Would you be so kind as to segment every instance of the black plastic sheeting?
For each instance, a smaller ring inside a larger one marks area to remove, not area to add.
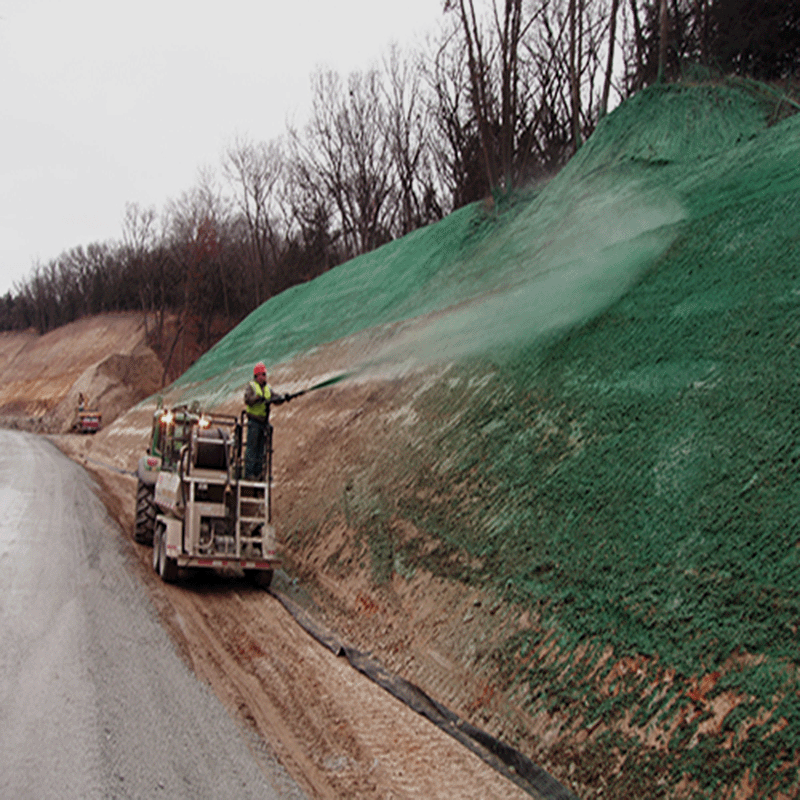
[[[269,591],[311,636],[338,656],[346,658],[353,667],[468,748],[493,768],[538,800],[577,800],[576,796],[564,787],[544,770],[518,751],[462,719],[429,696],[417,686],[389,672],[369,655],[342,644],[334,634],[324,628],[303,608],[282,592],[274,588]]]
[[[82,460],[86,463],[90,463],[110,470],[123,475],[128,475],[136,477],[137,473],[135,470],[126,470],[92,458],[86,457]]]

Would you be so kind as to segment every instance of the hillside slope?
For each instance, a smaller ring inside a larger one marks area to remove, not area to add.
[[[649,88],[608,116],[562,174],[520,199],[470,207],[268,301],[196,363],[167,393],[168,403],[192,400],[238,412],[241,389],[256,359],[273,364],[272,386],[289,391],[343,374],[342,382],[276,409],[277,519],[288,559],[339,628],[445,704],[529,754],[582,797],[793,797],[799,792],[800,712],[798,701],[799,428],[795,406],[800,326],[800,116],[783,117],[786,104],[758,88],[726,85]],[[96,441],[96,452],[130,469],[154,407],[151,401],[130,412]]]
[[[144,326],[141,314],[119,313],[86,318],[41,336],[33,332],[0,332],[0,425],[38,431],[66,432],[76,423],[79,394],[83,394],[90,407],[101,411],[106,424],[160,387],[163,368],[155,353],[147,346]]]

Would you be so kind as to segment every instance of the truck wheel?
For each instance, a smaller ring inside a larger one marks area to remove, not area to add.
[[[154,563],[157,571],[163,581],[169,583],[173,583],[177,581],[178,577],[178,568],[176,559],[166,556],[166,526],[162,523],[158,523],[154,535]]]
[[[273,570],[245,570],[245,577],[253,584],[264,589],[268,589],[271,584],[273,576]]]
[[[163,524],[158,524],[155,529],[152,543],[153,547],[152,552],[152,562],[153,570],[157,573],[159,573],[159,568],[160,552],[162,532],[164,528]]]
[[[156,508],[154,501],[155,486],[144,483],[140,478],[137,485],[136,512],[134,534],[134,541],[151,546],[153,543]]]

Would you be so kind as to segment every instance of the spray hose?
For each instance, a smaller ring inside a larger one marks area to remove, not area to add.
[[[288,401],[312,391],[333,385],[349,377],[353,373],[342,373],[338,375],[296,392],[287,394],[284,398]]]

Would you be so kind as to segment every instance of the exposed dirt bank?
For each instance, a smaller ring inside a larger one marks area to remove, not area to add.
[[[133,544],[140,557],[141,576],[180,652],[201,679],[207,681],[234,715],[256,730],[312,798],[450,798],[521,798],[529,795],[464,747],[314,641],[271,596],[233,577],[205,575],[179,587],[162,584],[150,569],[151,549]],[[125,410],[155,390],[161,367],[143,342],[144,331],[135,315],[115,315],[80,322],[42,338],[29,333],[0,336],[0,367],[6,381],[0,399],[5,424],[42,431],[98,480],[104,501],[127,535],[132,529],[135,480],[131,474],[147,440],[154,404]],[[319,562],[325,555],[316,547],[287,549],[286,566],[308,589],[302,600],[349,643],[372,652],[379,661],[410,678],[458,713],[474,711],[469,703],[484,705],[490,696],[483,685],[476,688],[468,665],[431,636],[443,626],[453,632],[453,645],[464,617],[492,612],[491,601],[461,587],[421,576],[409,583],[398,578],[375,593],[365,570],[356,581],[341,585]],[[382,419],[374,413],[385,394],[379,383],[361,382],[336,393],[324,390],[276,411],[276,523],[293,523],[286,509],[321,492],[339,492],[346,483],[348,451]],[[80,391],[99,404],[104,416],[104,429],[92,436],[70,433]],[[302,364],[303,374],[277,374],[271,378],[274,386],[302,383],[324,360]],[[313,463],[322,438],[328,440],[324,463]],[[339,528],[328,548],[349,535]],[[239,412],[237,400],[223,411]]]
[[[0,333],[0,422],[3,426],[41,432],[60,433],[68,431],[76,424],[79,396],[84,396],[88,408],[101,411],[104,425],[109,425],[124,411],[159,388],[163,369],[156,355],[146,344],[142,315],[127,313],[102,315],[83,319],[41,336],[32,333]]]
[[[209,682],[229,709],[261,734],[293,776],[314,797],[423,797],[510,798],[530,796],[473,754],[311,639],[274,598],[243,583],[206,576],[179,587],[162,584],[151,570],[151,549],[135,545],[141,557],[142,574],[181,652],[198,675]],[[287,566],[309,592],[302,599],[324,623],[340,633],[346,642],[369,652],[389,668],[417,682],[436,699],[480,723],[467,704],[485,705],[492,697],[484,684],[474,687],[475,677],[456,655],[432,640],[435,631],[446,625],[456,645],[463,617],[492,613],[491,602],[463,589],[428,578],[376,594],[369,587],[368,574],[353,585],[339,586],[331,576],[313,569],[319,554],[309,553],[307,557],[287,558]],[[147,408],[125,415],[125,426],[90,438],[73,435],[51,436],[61,449],[86,466],[102,486],[104,500],[127,532],[132,528],[135,479],[128,474],[143,439],[139,426],[147,424],[153,409]],[[283,492],[278,504],[312,487],[295,485],[292,493]]]

